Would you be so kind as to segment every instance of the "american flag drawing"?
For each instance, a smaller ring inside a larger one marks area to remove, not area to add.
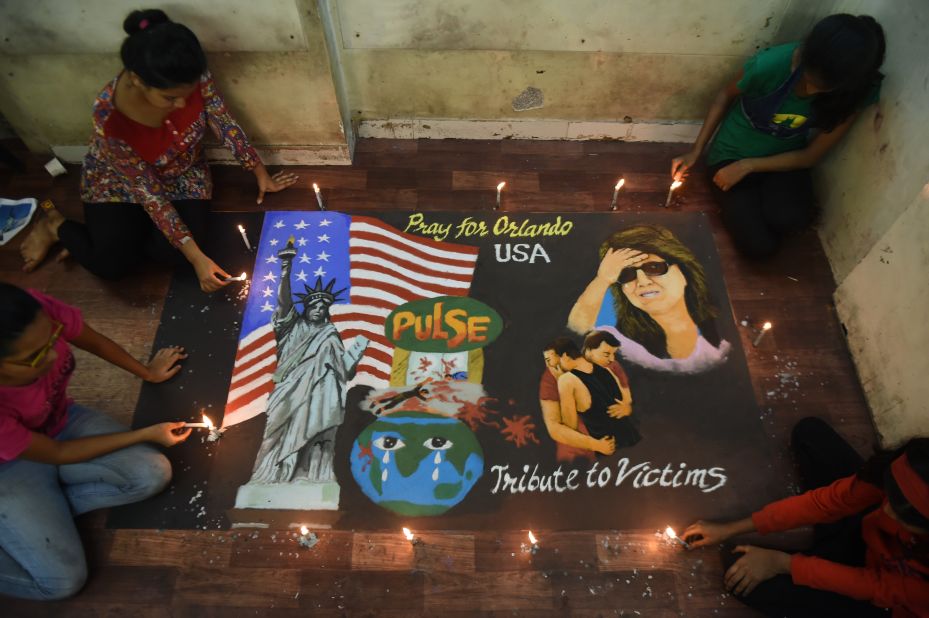
[[[277,255],[292,235],[298,252],[293,264],[291,279],[292,294],[304,293],[304,284],[312,287],[320,277],[325,285],[335,278],[334,290],[347,289],[330,309],[331,318],[347,348],[354,336],[362,335],[370,341],[351,384],[367,384],[376,388],[387,387],[390,377],[393,347],[384,334],[385,319],[394,308],[412,300],[442,296],[466,296],[470,289],[479,248],[433,240],[404,233],[374,218],[330,212],[266,212],[259,243],[226,405],[223,427],[235,425],[263,413],[274,384],[272,379],[277,363],[275,335],[270,322],[276,305],[281,264]]]

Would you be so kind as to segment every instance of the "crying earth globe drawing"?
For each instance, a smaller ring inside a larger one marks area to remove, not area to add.
[[[380,418],[365,428],[354,442],[351,454],[351,470],[354,478],[365,495],[379,506],[402,516],[429,516],[440,515],[461,502],[482,475],[484,467],[484,457],[481,447],[471,429],[456,418],[418,411],[399,411]]]

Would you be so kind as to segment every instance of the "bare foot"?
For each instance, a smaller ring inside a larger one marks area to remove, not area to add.
[[[24,261],[23,272],[32,272],[43,261],[51,247],[58,241],[58,229],[65,219],[58,211],[53,208],[45,211],[46,217],[34,223],[33,228],[20,247],[20,252]]]

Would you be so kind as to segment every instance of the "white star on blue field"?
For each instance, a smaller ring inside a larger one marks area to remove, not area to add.
[[[330,211],[322,212],[271,211],[266,213],[251,279],[255,283],[251,288],[243,319],[242,335],[246,334],[260,326],[266,325],[277,304],[277,293],[282,261],[278,255],[286,246],[291,236],[296,254],[291,267],[291,289],[296,303],[296,293],[305,293],[305,286],[313,287],[319,277],[325,286],[335,278],[334,289],[350,288],[348,251],[350,216]],[[343,293],[338,302],[348,303],[349,293]]]

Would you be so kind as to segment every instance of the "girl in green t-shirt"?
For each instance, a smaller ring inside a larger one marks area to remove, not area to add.
[[[882,27],[871,17],[837,13],[818,22],[803,43],[786,44],[761,51],[746,62],[741,72],[719,93],[712,104],[692,150],[672,160],[671,173],[675,181],[683,177],[702,155],[716,132],[705,159],[722,212],[722,221],[742,254],[759,259],[775,254],[784,235],[810,224],[816,213],[810,170],[847,131],[862,108],[877,101],[883,75],[879,72],[886,46]]]

